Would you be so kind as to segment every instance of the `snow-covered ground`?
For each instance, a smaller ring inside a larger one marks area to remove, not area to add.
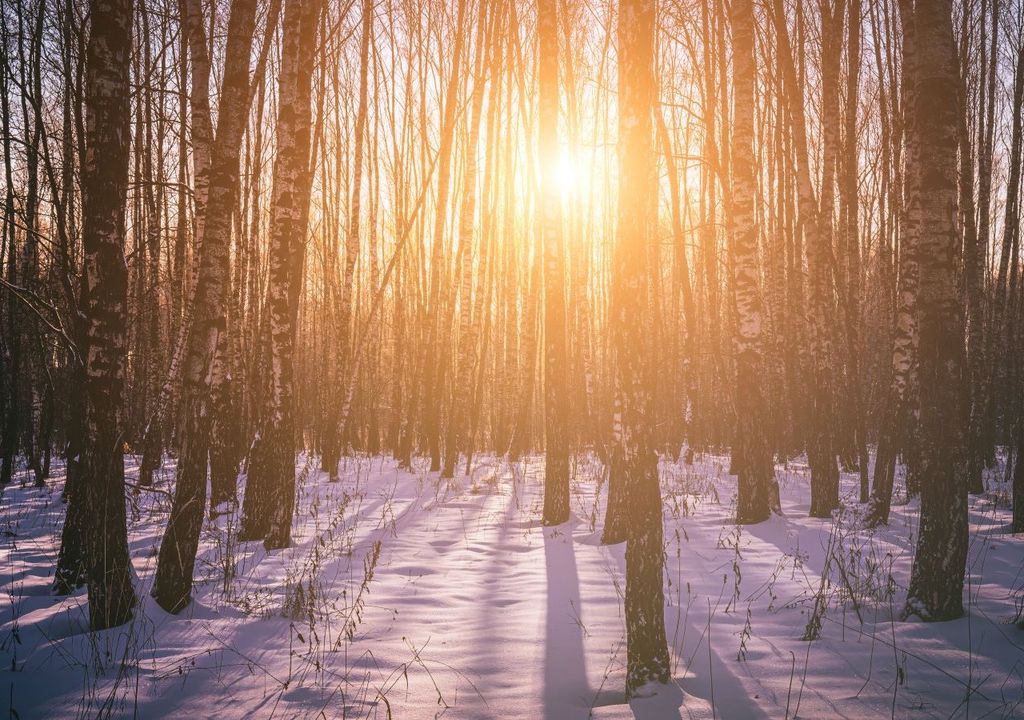
[[[1014,622],[1024,598],[1024,537],[1008,535],[1008,489],[992,477],[987,495],[972,499],[967,617],[944,625],[895,621],[905,595],[917,523],[917,504],[894,507],[891,525],[872,533],[859,530],[855,475],[843,475],[844,509],[833,523],[808,518],[808,469],[799,463],[778,467],[784,514],[757,526],[737,528],[731,521],[736,486],[724,457],[704,456],[695,465],[662,465],[666,552],[666,624],[677,688],[657,697],[624,704],[624,547],[599,545],[605,485],[599,463],[583,459],[574,467],[574,520],[557,528],[540,527],[542,457],[515,464],[484,457],[470,476],[444,482],[429,472],[399,472],[388,458],[349,458],[341,482],[332,484],[303,458],[292,548],[267,554],[260,543],[236,543],[231,514],[207,524],[200,547],[195,600],[179,617],[165,614],[148,596],[167,510],[173,465],[164,469],[163,492],[148,491],[130,500],[130,543],[142,605],[132,625],[97,634],[86,632],[85,590],[65,599],[49,594],[63,513],[59,481],[40,491],[21,478],[5,491],[0,505],[0,707],[20,719],[69,717],[492,718],[1024,717],[1024,632]],[[820,611],[820,639],[803,641],[816,604]]]

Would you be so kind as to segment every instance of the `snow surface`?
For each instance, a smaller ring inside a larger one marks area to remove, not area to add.
[[[733,525],[735,484],[725,457],[703,456],[693,466],[662,464],[666,550],[666,625],[673,660],[673,684],[651,687],[629,705],[624,702],[624,545],[600,546],[605,481],[599,463],[583,458],[574,466],[573,521],[555,528],[541,527],[543,458],[516,463],[484,457],[469,476],[443,482],[435,473],[398,471],[390,458],[347,458],[340,483],[331,483],[312,460],[301,458],[293,547],[267,554],[260,544],[233,541],[234,512],[207,523],[201,541],[194,601],[179,617],[166,614],[148,597],[167,511],[173,462],[166,464],[158,489],[129,497],[130,545],[142,604],[132,625],[99,633],[87,633],[84,589],[65,599],[50,594],[63,513],[59,481],[37,490],[23,473],[4,493],[0,510],[0,705],[17,718],[107,717],[542,718],[1024,717],[1024,632],[1014,622],[1024,601],[1024,537],[1009,535],[1008,487],[993,475],[986,495],[972,498],[967,617],[941,625],[899,621],[917,525],[917,503],[894,506],[891,525],[874,532],[860,530],[855,475],[843,475],[844,508],[832,522],[808,518],[808,472],[804,463],[778,467],[784,514],[754,527]],[[820,640],[802,640],[818,597],[823,611]],[[128,458],[130,479],[138,459]]]

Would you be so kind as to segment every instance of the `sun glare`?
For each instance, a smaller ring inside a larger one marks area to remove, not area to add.
[[[556,186],[564,197],[568,197],[574,193],[579,182],[579,171],[576,163],[567,151],[562,150],[559,155],[555,163],[553,170],[553,174]]]

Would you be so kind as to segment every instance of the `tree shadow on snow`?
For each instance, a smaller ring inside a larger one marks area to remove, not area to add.
[[[589,714],[589,698],[593,695],[587,681],[583,640],[585,629],[582,619],[579,584],[571,522],[555,527],[544,528],[544,541],[547,587],[546,631],[544,665],[544,688],[543,693],[544,717],[551,720],[562,720],[570,718],[586,718]]]

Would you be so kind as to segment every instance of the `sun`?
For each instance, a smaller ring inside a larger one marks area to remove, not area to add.
[[[562,150],[554,164],[552,171],[554,183],[563,197],[568,197],[574,194],[580,182],[580,174],[578,166],[568,151]]]

